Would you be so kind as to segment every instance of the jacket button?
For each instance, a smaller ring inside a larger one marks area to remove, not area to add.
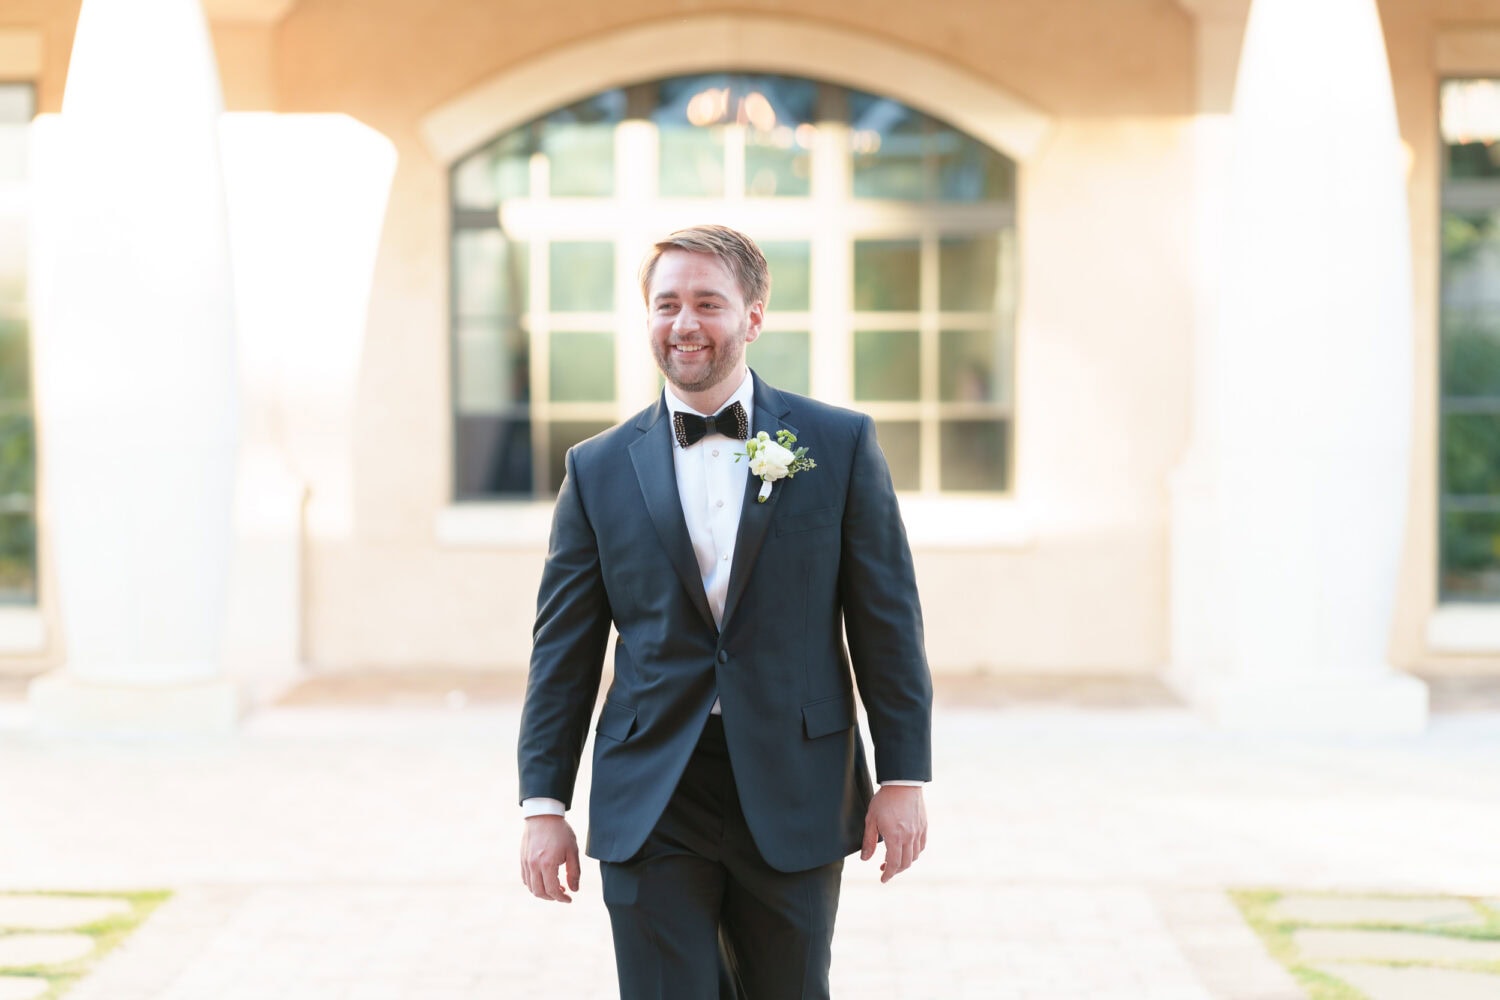
[[[727,663],[729,658],[727,651],[721,650],[718,654],[718,662],[722,664]]]

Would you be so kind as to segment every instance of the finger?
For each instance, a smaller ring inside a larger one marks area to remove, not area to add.
[[[864,834],[860,859],[867,862],[875,852],[878,841],[878,828],[872,815],[867,815],[864,828]]]
[[[907,867],[905,841],[886,838],[886,852],[881,881],[886,882],[893,878]]]
[[[551,862],[543,865],[541,870],[546,898],[561,902],[569,902],[570,899],[563,887],[559,882],[557,874],[557,866]]]
[[[567,885],[573,892],[577,892],[579,888],[580,870],[580,860],[576,845],[568,849],[566,856]]]

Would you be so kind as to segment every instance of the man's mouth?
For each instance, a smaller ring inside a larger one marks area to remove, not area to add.
[[[677,351],[685,353],[695,353],[704,349],[707,345],[693,344],[678,344],[674,346]]]

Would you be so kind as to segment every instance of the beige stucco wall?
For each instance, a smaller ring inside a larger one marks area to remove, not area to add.
[[[1185,140],[1193,60],[1191,22],[1172,0],[850,5],[825,1],[758,4],[755,10],[872,35],[960,66],[1054,117],[1055,129],[1023,179],[1023,291],[1017,460],[1033,535],[1025,546],[977,551],[917,548],[933,664],[948,669],[1155,671],[1166,656],[1166,475],[1184,444],[1191,337],[1188,287],[1190,150]],[[434,522],[450,493],[445,176],[417,135],[420,117],[499,73],[590,34],[736,8],[730,4],[629,3],[497,4],[480,2],[346,4],[305,0],[276,29],[274,86],[278,110],[347,112],[392,138],[400,153],[369,329],[358,422],[356,535],[347,541],[315,542],[309,551],[308,650],[324,666],[442,663],[519,669],[524,663],[543,549],[443,549],[434,541]]]
[[[1051,117],[1053,129],[1022,179],[1023,315],[1018,355],[1018,493],[1026,498],[1029,542],[974,551],[919,546],[917,554],[934,664],[941,669],[1157,671],[1167,659],[1167,479],[1187,441],[1192,353],[1194,22],[1175,0],[945,0],[935,3],[764,0],[753,11],[869,35],[967,70]],[[345,540],[312,539],[307,553],[306,648],[315,666],[452,665],[514,669],[524,665],[541,546],[509,549],[444,547],[436,541],[435,523],[449,496],[446,175],[418,133],[423,116],[493,77],[580,40],[646,24],[673,24],[747,5],[660,0],[438,0],[299,1],[281,21],[214,24],[226,106],[232,110],[339,111],[356,117],[396,142],[400,158],[379,262],[360,388],[355,532]],[[1441,32],[1500,20],[1500,0],[1380,0],[1403,137],[1411,151],[1410,189],[1415,270],[1416,448],[1407,552],[1391,649],[1398,665],[1426,670],[1500,671],[1500,657],[1446,656],[1429,650],[1425,632],[1435,590],[1438,157],[1434,47]],[[35,28],[44,38],[38,100],[44,112],[59,108],[78,0],[10,0],[0,25]]]

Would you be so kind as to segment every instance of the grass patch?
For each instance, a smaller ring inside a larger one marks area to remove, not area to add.
[[[1378,922],[1316,922],[1285,919],[1275,915],[1275,905],[1289,893],[1270,890],[1239,890],[1229,892],[1245,920],[1257,933],[1273,958],[1286,967],[1307,991],[1311,1000],[1368,1000],[1365,994],[1333,976],[1321,972],[1304,962],[1295,941],[1296,932],[1309,929],[1340,931],[1383,931],[1475,941],[1500,941],[1500,912],[1475,897],[1451,897],[1454,901],[1467,903],[1483,923],[1464,926]],[[1434,968],[1500,975],[1500,962],[1382,960],[1376,955],[1358,963],[1398,968]],[[1300,897],[1404,899],[1410,896],[1357,893],[1346,894],[1297,892]]]
[[[117,946],[139,927],[153,911],[170,897],[171,892],[153,890],[118,892],[0,892],[0,896],[41,896],[61,898],[121,900],[129,904],[130,910],[89,923],[63,929],[47,928],[8,927],[0,931],[0,939],[13,934],[40,933],[68,933],[85,935],[93,939],[94,946],[91,952],[75,961],[37,966],[0,966],[0,974],[15,976],[29,976],[43,980],[48,984],[48,990],[39,996],[38,1000],[60,1000],[70,988],[87,975]]]

